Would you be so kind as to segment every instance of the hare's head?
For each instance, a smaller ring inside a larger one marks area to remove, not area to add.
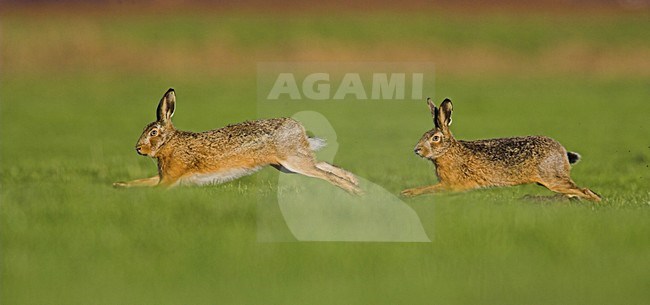
[[[436,107],[431,99],[427,97],[427,103],[432,115],[435,127],[424,134],[413,151],[420,156],[427,159],[434,159],[441,156],[452,146],[455,141],[449,129],[449,125],[451,124],[452,104],[449,99],[445,99],[439,107]]]
[[[174,89],[170,88],[161,99],[157,108],[157,120],[147,125],[144,129],[135,147],[138,154],[146,156],[154,157],[158,151],[174,133],[175,129],[172,123],[171,118],[174,114],[176,99]]]

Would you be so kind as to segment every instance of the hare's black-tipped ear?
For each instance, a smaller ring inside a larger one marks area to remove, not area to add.
[[[452,117],[453,106],[451,100],[447,98],[442,103],[439,108],[438,112],[437,123],[443,129],[448,129],[448,127],[452,122]]]
[[[434,124],[436,127],[440,127],[438,125],[438,109],[435,105],[433,101],[430,97],[427,97],[427,104],[431,113]]]
[[[165,123],[171,122],[171,118],[173,115],[175,110],[176,98],[174,89],[170,88],[164,95],[160,101],[157,110],[157,121]]]

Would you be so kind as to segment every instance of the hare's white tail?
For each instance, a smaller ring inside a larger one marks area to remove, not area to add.
[[[327,145],[327,141],[324,139],[313,137],[315,138],[308,138],[309,146],[312,151],[317,151],[321,149]]]

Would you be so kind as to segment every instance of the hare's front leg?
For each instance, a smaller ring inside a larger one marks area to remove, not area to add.
[[[412,188],[404,190],[400,193],[403,196],[408,197],[412,197],[424,194],[437,192],[442,191],[447,189],[445,185],[438,183],[438,184],[427,186],[415,188]]]
[[[160,177],[158,175],[153,177],[134,180],[126,182],[117,182],[113,183],[114,188],[115,187],[121,187],[125,188],[132,187],[149,187],[158,185],[160,181]]]

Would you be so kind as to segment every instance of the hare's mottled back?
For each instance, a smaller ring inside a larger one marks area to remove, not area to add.
[[[177,131],[176,137],[171,143],[179,143],[172,148],[178,149],[180,143],[184,143],[188,150],[199,152],[212,152],[212,159],[221,159],[236,155],[241,156],[258,156],[263,153],[267,157],[273,157],[278,152],[286,150],[286,146],[301,147],[305,138],[305,131],[297,121],[289,118],[277,118],[273,119],[249,121],[236,124],[232,124],[222,128],[198,133],[181,131]]]
[[[483,140],[469,141],[458,140],[458,142],[467,149],[495,164],[505,167],[519,167],[529,162],[536,162],[546,157],[562,146],[557,142],[551,138],[540,136],[528,136],[526,137],[500,138]]]

